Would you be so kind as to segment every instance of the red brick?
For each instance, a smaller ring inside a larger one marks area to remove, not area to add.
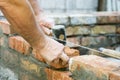
[[[24,46],[23,39],[21,37],[17,37],[18,41],[17,39],[15,44],[17,44],[15,47],[17,51],[23,53],[27,53],[25,52],[24,52],[23,48],[24,50]],[[26,43],[26,45],[27,45],[27,44]],[[18,45],[20,46],[17,46]]]
[[[9,47],[16,50],[17,51],[21,53],[26,55],[30,53],[30,46],[22,37],[18,36],[13,36],[15,37],[10,37],[9,40]]]
[[[79,51],[75,49],[71,49],[71,48],[66,46],[64,49],[64,52],[70,57],[79,56],[80,54],[80,52]]]
[[[83,76],[79,74],[74,75],[77,76],[79,75],[79,78],[82,79],[85,77],[86,77],[86,80],[89,78],[89,80],[92,78],[92,79],[94,78],[96,80],[98,79],[103,80],[110,80],[110,79],[108,78],[111,77],[115,79],[111,79],[112,80],[119,80],[120,76],[117,74],[120,74],[120,72],[115,72],[115,70],[120,69],[120,63],[115,63],[108,60],[104,58],[93,55],[87,55],[83,56],[75,57],[71,59],[69,69],[73,72],[78,71],[80,71],[76,73],[82,73],[80,74],[84,73],[84,76]],[[114,75],[113,75],[114,77],[111,76],[114,71]]]
[[[10,34],[10,24],[6,21],[0,21],[0,27],[2,28],[3,32],[3,33],[8,34]]]
[[[40,53],[38,53],[34,48],[32,52],[32,53],[34,57],[40,61],[45,62],[43,58],[41,57]]]
[[[67,71],[58,71],[49,69],[45,69],[45,70],[47,74],[47,79],[50,80],[74,80],[68,76],[71,74],[71,73]]]
[[[29,43],[23,39],[22,41],[24,42],[23,45],[23,49],[22,49],[24,53],[25,54],[29,54],[30,53],[30,49],[31,47]]]
[[[112,62],[104,58],[98,56],[92,55],[85,55],[83,56],[78,56],[73,58],[73,62],[75,62],[79,65],[85,64],[90,65],[88,66],[99,68],[107,71],[111,71],[117,69],[119,67],[120,63],[119,64],[117,63]],[[81,63],[82,64],[80,64],[80,63]]]

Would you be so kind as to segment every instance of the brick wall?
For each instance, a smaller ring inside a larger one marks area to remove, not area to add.
[[[119,31],[120,25],[119,26],[120,20],[120,13],[115,12],[109,13],[111,12],[101,12],[97,13],[83,14],[75,14],[71,15],[70,13],[70,15],[64,14],[53,15],[49,15],[47,16],[52,17],[55,21],[55,23],[59,25],[60,24],[65,25],[66,28],[67,40],[77,44],[79,44],[83,46],[91,47],[92,48],[96,48],[96,49],[100,47],[112,48],[113,49],[120,44],[120,29]]]
[[[111,61],[104,58],[93,55],[89,55],[74,57],[70,60],[69,64],[69,68],[61,69],[57,70],[50,67],[49,65],[45,64],[41,61],[41,57],[35,57],[36,53],[32,50],[31,46],[20,36],[12,34],[12,32],[10,28],[10,24],[2,21],[1,23],[0,21],[0,65],[3,65],[11,70],[17,75],[18,79],[19,80],[119,80],[120,78],[120,63],[114,62]],[[81,15],[83,14],[73,15],[69,15],[61,16],[63,15],[55,16],[48,16],[54,18],[56,24],[62,24],[66,26],[67,36],[68,36],[68,40],[81,45],[88,46],[92,45],[92,47],[96,46],[97,47],[96,45],[104,45],[109,46],[109,44],[113,41],[113,43],[120,40],[119,36],[120,32],[119,27],[119,14],[117,13],[95,13],[91,14],[87,14]],[[111,39],[111,41],[108,45],[106,42]],[[84,25],[83,23],[84,20]]]

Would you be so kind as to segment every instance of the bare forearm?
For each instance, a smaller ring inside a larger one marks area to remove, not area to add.
[[[22,36],[33,46],[36,44],[37,40],[41,40],[41,42],[44,42],[44,38],[45,36],[40,27],[38,27],[38,23],[37,25],[35,18],[33,14],[33,12],[28,3],[27,0],[11,0],[3,6],[1,6],[1,9],[5,16],[11,24],[16,31]]]

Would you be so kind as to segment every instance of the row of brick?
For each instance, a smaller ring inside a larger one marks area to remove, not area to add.
[[[93,36],[95,37],[91,36],[83,37],[80,36],[67,38],[67,41],[77,44],[79,44],[83,46],[94,47],[92,48],[97,47],[95,48],[102,47],[108,47],[118,45],[120,41],[120,36],[106,36],[102,35],[100,36]]]
[[[66,34],[67,36],[76,35],[94,35],[107,34],[120,34],[120,26],[118,25],[119,26],[115,25],[97,25],[93,26],[92,27],[90,26],[70,26],[66,28]]]
[[[56,24],[73,25],[82,25],[97,24],[104,24],[115,23],[119,23],[120,21],[120,13],[118,12],[96,12],[96,13],[82,14],[62,14],[50,15],[46,15],[49,17],[54,19]]]
[[[93,26],[92,27],[90,26],[70,26],[66,28],[66,34],[67,36],[76,35],[92,35],[107,34],[120,34],[120,26],[118,25],[97,25]],[[10,33],[14,33],[14,31],[10,26],[10,24],[6,22],[0,21],[0,25],[3,31],[3,33],[10,34]]]
[[[61,24],[66,25],[75,25],[73,26],[78,25],[86,25],[101,24],[119,24],[120,22],[120,12],[94,12],[96,13],[92,13],[86,14],[88,13],[84,14],[80,13],[81,14],[53,14],[55,15],[51,14],[50,14],[45,15],[49,18],[53,18],[53,20],[54,20],[56,24],[60,24],[61,26]]]

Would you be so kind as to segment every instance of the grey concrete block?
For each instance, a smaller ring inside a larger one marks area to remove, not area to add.
[[[89,24],[93,24],[97,23],[96,17],[92,15],[88,15],[84,14],[86,15],[78,14],[76,15],[70,15],[71,25],[78,25]]]
[[[49,18],[53,18],[55,22],[55,24],[60,24],[67,25],[71,24],[69,22],[69,17],[66,15],[61,15],[63,14],[59,15],[60,14],[57,15],[49,16]]]

